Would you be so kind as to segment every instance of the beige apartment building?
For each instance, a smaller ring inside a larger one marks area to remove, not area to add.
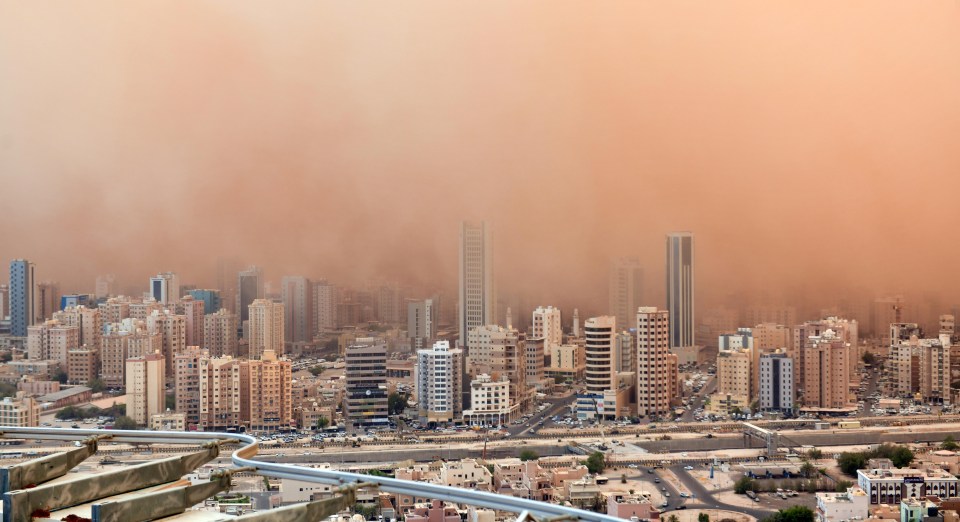
[[[172,313],[168,310],[153,310],[146,320],[147,330],[152,333],[159,333],[162,338],[162,347],[161,352],[167,363],[166,374],[174,373],[174,362],[176,354],[180,353],[186,346],[186,317]]]
[[[636,372],[636,392],[637,414],[643,416],[667,414],[671,408],[671,402],[675,396],[670,394],[676,391],[678,377],[676,373],[678,360],[670,359],[670,319],[668,310],[660,310],[655,307],[640,307],[637,312],[636,351],[637,355]]]
[[[754,349],[741,349],[726,351],[719,353],[717,361],[717,389],[711,401],[711,409],[715,411],[728,411],[734,408],[744,409],[749,406],[755,393],[753,385],[755,372],[754,359],[754,353],[758,350]]]
[[[98,349],[90,347],[83,346],[68,351],[66,369],[69,384],[85,384],[99,377],[99,358]]]
[[[23,391],[17,393],[15,397],[4,397],[0,402],[0,425],[12,427],[34,427],[39,426],[40,412],[40,405],[37,400],[27,397]]]
[[[205,324],[204,302],[196,299],[191,295],[186,295],[179,300],[174,306],[176,314],[183,316],[185,321],[185,342],[187,346],[205,346],[204,340]]]
[[[806,378],[802,387],[804,393],[803,400],[804,407],[816,409],[831,409],[846,408],[850,406],[849,394],[850,376],[849,355],[850,345],[833,330],[828,329],[819,336],[809,337],[806,348],[802,350],[804,361]]]
[[[259,359],[265,351],[270,350],[281,356],[284,352],[284,305],[267,299],[255,299],[249,307],[249,321],[248,326],[249,330],[248,347],[250,360]]]
[[[99,348],[101,344],[101,338],[104,324],[101,311],[97,308],[89,308],[82,306],[70,307],[62,311],[55,312],[53,316],[60,324],[68,326],[75,326],[79,328],[79,344],[94,348]]]
[[[526,369],[527,359],[525,341],[518,331],[494,325],[487,325],[471,329],[467,344],[469,348],[466,357],[467,374],[473,379],[482,374],[488,374],[495,382],[505,378],[511,383],[510,396],[511,404],[523,405],[527,398]]]
[[[238,357],[238,330],[237,315],[225,309],[221,309],[215,313],[206,315],[204,319],[204,347],[208,349],[213,357],[230,356]]]
[[[68,326],[52,319],[39,324],[28,327],[27,346],[28,358],[32,360],[55,360],[66,366],[68,351],[80,347],[80,330],[78,326]]]
[[[292,373],[291,362],[285,359],[278,359],[276,352],[268,349],[263,351],[261,360],[240,361],[241,420],[253,431],[275,431],[280,428],[289,428],[293,419],[291,389]]]
[[[126,414],[139,425],[147,425],[150,421],[152,416],[165,411],[165,370],[166,366],[163,355],[155,353],[140,357],[128,359],[126,365],[126,380],[127,403]]]
[[[210,356],[205,354],[198,359],[199,428],[204,431],[223,431],[234,430],[241,425],[241,378],[240,361],[228,356]]]
[[[563,344],[554,348],[550,357],[550,363],[545,372],[547,377],[558,377],[567,379],[571,381],[582,379],[585,371],[586,366],[585,347],[578,344]]]

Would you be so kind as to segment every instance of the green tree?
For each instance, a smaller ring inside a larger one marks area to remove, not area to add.
[[[679,522],[679,518],[675,514],[671,514],[667,519],[667,522]]]
[[[105,388],[104,382],[100,378],[96,378],[86,382],[86,386],[90,388],[93,393],[97,393],[102,392]]]
[[[852,487],[855,484],[851,481],[841,480],[836,482],[835,487],[835,492],[842,493],[846,492],[848,488]]]
[[[862,359],[865,364],[870,365],[872,366],[876,364],[876,357],[873,353],[869,352],[864,352]]]
[[[325,367],[322,365],[319,365],[309,368],[309,372],[315,377],[320,375],[325,371]]]
[[[745,494],[746,492],[754,489],[754,480],[747,476],[744,476],[735,483],[734,488],[735,493],[740,494]]]
[[[810,450],[807,453],[808,458],[812,459],[813,460],[818,460],[824,457],[822,452],[823,451],[818,448],[814,448]]]
[[[952,451],[956,451],[960,446],[956,442],[952,435],[947,435],[941,444],[941,448],[945,450]]]
[[[17,389],[16,385],[4,382],[0,382],[0,397],[11,397],[16,395]]]
[[[52,379],[62,384],[66,384],[68,379],[67,373],[63,369],[59,369],[53,374]]]
[[[819,474],[819,470],[812,463],[808,462],[804,462],[800,469],[800,475],[806,478],[811,478],[815,477]]]
[[[710,518],[708,514],[704,512],[700,512],[698,516],[698,522],[710,522]]]
[[[865,454],[860,452],[843,452],[837,460],[838,465],[842,472],[850,476],[856,476],[857,470],[864,468],[867,462],[867,458]]]
[[[391,415],[397,415],[402,413],[408,406],[406,394],[395,392],[389,395],[388,400],[388,413]]]
[[[317,420],[316,428],[319,430],[322,430],[326,428],[330,424],[330,420],[325,416],[320,416]]]
[[[779,511],[773,515],[764,519],[763,522],[814,522],[814,513],[810,508],[803,506],[797,505]]]
[[[890,457],[889,457],[896,467],[901,468],[909,466],[914,461],[914,453],[906,446],[900,445],[895,447]]]
[[[585,463],[590,473],[595,475],[603,472],[605,468],[605,457],[603,453],[598,451],[595,451],[589,455]]]
[[[539,459],[539,455],[535,451],[528,449],[524,449],[519,453],[519,457],[521,461],[526,461],[535,460]]]
[[[135,421],[131,418],[125,415],[121,415],[115,419],[114,424],[114,429],[123,430],[136,430],[140,428]]]
[[[12,359],[12,354],[9,350],[4,352],[0,353],[0,363],[7,363],[11,361]]]

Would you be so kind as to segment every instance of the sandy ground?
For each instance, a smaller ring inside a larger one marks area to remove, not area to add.
[[[741,513],[730,511],[725,511],[710,509],[703,510],[693,509],[673,511],[661,515],[661,521],[669,520],[669,516],[677,516],[679,522],[697,522],[700,513],[707,513],[710,518],[711,522],[718,522],[723,519],[731,519],[740,522],[753,522],[757,521],[754,517]]]

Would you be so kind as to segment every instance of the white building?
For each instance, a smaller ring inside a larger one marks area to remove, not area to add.
[[[816,493],[818,522],[845,522],[868,519],[869,514],[869,499],[865,491],[859,487],[853,486],[843,493],[821,492]]]
[[[126,414],[139,425],[147,426],[153,416],[165,411],[165,364],[164,357],[159,354],[150,354],[143,357],[127,359],[126,366],[126,391],[127,395]]]
[[[858,470],[857,474],[859,487],[868,495],[870,504],[898,504],[901,500],[913,497],[920,498],[929,495],[937,496],[941,498],[950,498],[958,496],[958,484],[960,480],[955,476],[939,468],[919,469],[906,468],[900,469],[893,468],[887,469]]]
[[[511,383],[506,379],[494,381],[488,374],[481,374],[471,381],[470,390],[471,408],[463,412],[464,421],[472,425],[499,426],[509,422],[519,415],[519,409],[517,405],[511,404],[510,395]]]
[[[718,348],[720,352],[741,350],[742,349],[752,350],[754,347],[754,340],[751,328],[738,328],[737,332],[720,335],[718,339]]]
[[[495,323],[495,314],[496,300],[494,280],[492,234],[490,229],[484,221],[477,224],[462,222],[460,233],[459,266],[459,294],[458,321],[459,337],[461,344],[466,340],[469,333],[475,328]]]
[[[531,338],[542,338],[544,341],[544,351],[548,354],[552,354],[554,348],[562,344],[563,338],[561,319],[561,311],[551,306],[545,308],[541,306],[534,310],[532,314],[532,327]]]
[[[793,411],[796,395],[796,389],[794,385],[794,375],[793,360],[781,351],[776,353],[764,354],[760,355],[759,382],[759,398],[761,410],[784,411]]]
[[[417,385],[416,394],[420,416],[427,422],[450,422],[462,418],[461,381],[462,361],[463,353],[461,349],[451,349],[448,341],[437,341],[431,349],[422,349],[417,351]]]
[[[616,319],[612,316],[601,316],[587,319],[584,324],[586,365],[585,374],[586,393],[591,394],[601,394],[605,391],[614,389],[616,381],[613,362],[614,348],[614,338],[616,330]]]

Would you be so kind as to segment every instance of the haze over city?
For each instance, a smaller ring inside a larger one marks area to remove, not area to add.
[[[0,168],[4,181],[1,258],[27,257],[39,264],[38,278],[60,280],[64,291],[89,291],[97,273],[115,272],[126,285],[142,284],[155,272],[175,269],[185,282],[212,285],[220,256],[264,266],[270,281],[294,273],[345,280],[384,279],[452,289],[456,281],[457,226],[461,219],[485,220],[494,226],[500,289],[540,301],[603,310],[608,259],[625,254],[642,258],[652,304],[662,302],[663,234],[675,230],[694,230],[698,238],[698,290],[707,302],[739,290],[839,296],[846,290],[950,294],[959,288],[951,274],[957,252],[955,196],[960,188],[960,151],[953,142],[960,131],[960,6],[954,2],[807,2],[788,5],[736,1],[719,4],[680,3],[430,3],[429,7],[299,2],[267,7],[257,2],[159,3],[103,6],[9,3],[0,8]]]

